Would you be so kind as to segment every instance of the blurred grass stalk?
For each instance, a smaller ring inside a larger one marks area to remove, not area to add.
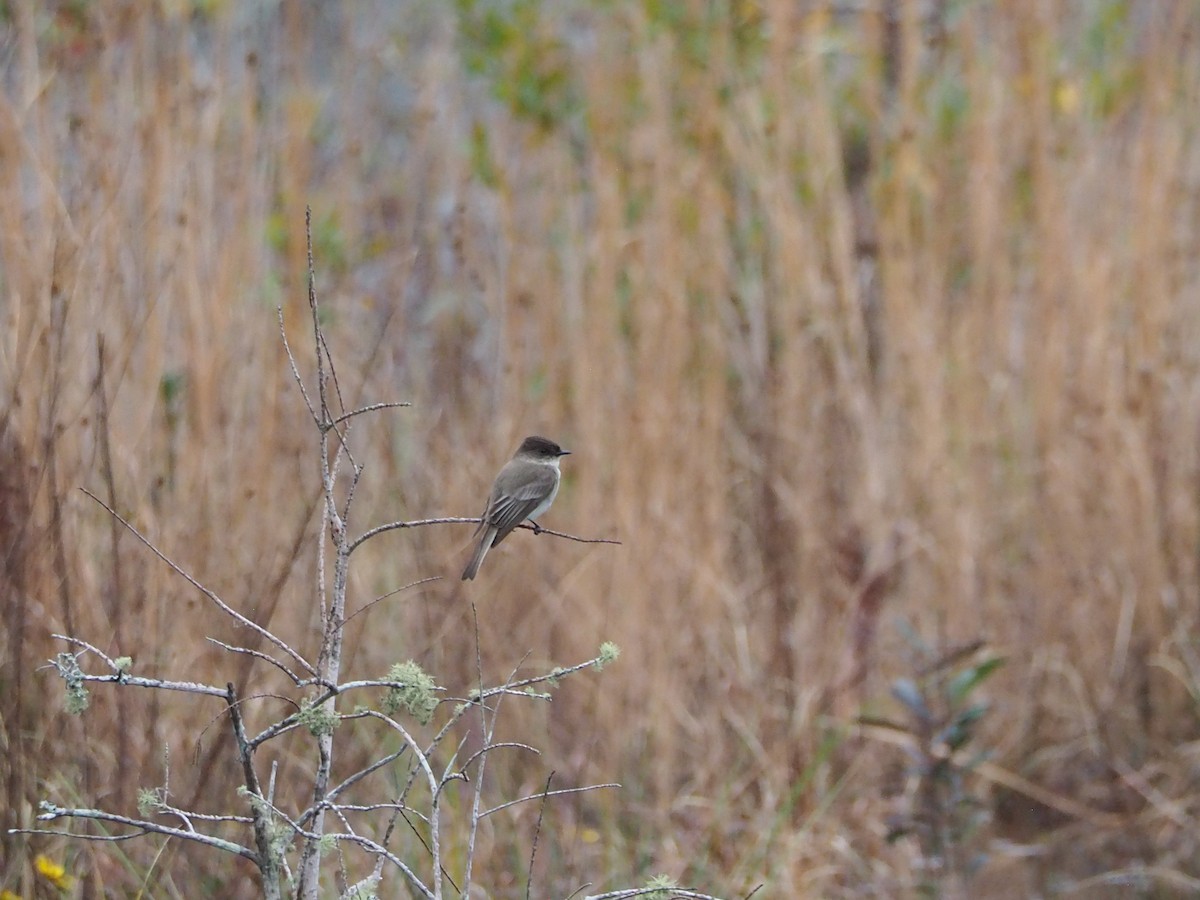
[[[1188,780],[1196,732],[1200,303],[1196,287],[1200,23],[1191,4],[717,3],[406,3],[402,4],[16,3],[0,12],[0,398],[0,602],[7,627],[0,665],[5,827],[27,823],[41,785],[133,800],[154,778],[164,741],[192,766],[193,807],[222,775],[204,711],[186,704],[123,711],[102,696],[82,721],[58,715],[51,680],[36,672],[55,629],[85,636],[159,674],[214,664],[223,626],[82,499],[78,485],[104,495],[190,570],[290,641],[303,641],[317,614],[299,588],[314,564],[303,548],[317,491],[274,333],[273,303],[303,304],[302,206],[312,203],[319,223],[318,270],[343,383],[401,387],[417,408],[392,431],[372,434],[360,515],[472,515],[480,488],[519,435],[545,427],[577,451],[553,517],[568,529],[623,538],[617,555],[526,539],[498,557],[481,611],[485,667],[528,647],[538,659],[576,658],[611,637],[634,664],[613,669],[602,690],[513,718],[515,733],[545,732],[564,780],[622,780],[628,790],[547,811],[562,834],[602,834],[546,865],[540,884],[562,886],[598,861],[742,892],[765,877],[782,897],[915,885],[912,852],[883,840],[890,750],[847,742],[829,754],[827,727],[878,701],[902,666],[889,622],[900,613],[967,640],[983,634],[1010,662],[994,679],[985,734],[997,762],[1060,793],[1130,815],[1130,828],[1079,834],[1050,812],[995,792],[991,836],[1044,842],[1044,852],[994,861],[1000,885],[1095,877],[1137,856],[1185,879],[1200,877],[1195,833],[1164,817],[1163,796],[1187,823],[1200,813]],[[473,680],[464,595],[441,588],[358,618],[352,668],[371,669],[403,652],[446,679]],[[68,865],[94,884],[129,885],[151,869],[163,896],[226,877],[205,854],[129,846]],[[368,550],[360,597],[459,565],[466,534],[404,534]],[[517,761],[497,778],[534,790],[540,773]],[[274,511],[274,530],[236,514],[247,503]],[[254,691],[264,674],[247,664],[238,689]]]

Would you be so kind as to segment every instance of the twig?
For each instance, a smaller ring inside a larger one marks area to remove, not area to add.
[[[419,811],[399,803],[389,802],[367,804],[331,803],[327,801],[325,805],[329,809],[341,812],[368,812],[382,810],[403,810],[414,814],[424,822],[425,818]]]
[[[300,710],[301,705],[291,698],[282,695],[270,693],[263,693],[238,698],[237,702],[239,706],[251,700],[267,698],[278,699]],[[228,703],[225,709],[220,713],[212,717],[200,732],[196,739],[196,756],[199,757],[200,749],[203,740],[209,729],[219,722],[228,711]],[[226,700],[228,694],[223,694]]]
[[[111,658],[105,653],[87,641],[69,635],[57,633],[52,633],[50,637],[81,647],[97,656],[115,672],[119,673],[124,670]]]
[[[381,844],[368,838],[354,834],[337,833],[326,836],[335,841],[349,841],[361,845],[389,861],[399,869],[406,876],[413,887],[424,897],[434,900],[439,895],[431,891],[403,861]]]
[[[405,746],[351,775],[329,791],[324,800],[330,804],[339,794],[379,769],[389,764],[400,757],[409,748]]]
[[[619,790],[623,786],[618,783],[605,783],[572,788],[559,789],[554,791],[545,791],[512,800],[493,807],[481,813],[480,818],[484,818],[510,807],[536,799],[554,796],[583,793],[601,789],[615,788]]]
[[[38,821],[54,821],[60,818],[88,819],[109,822],[139,829],[141,833],[154,833],[191,840],[241,856],[257,864],[257,856],[250,848],[214,836],[165,825],[142,819],[136,819],[96,809],[78,808],[64,808],[48,802],[42,802],[44,811],[36,817]],[[112,836],[94,835],[36,829],[10,829],[9,833],[42,834],[66,834],[72,837],[88,840],[114,839]],[[123,840],[142,835],[124,835]]]
[[[156,545],[140,533],[136,528],[102,500],[85,488],[80,488],[84,493],[100,505],[112,515],[156,556],[214,603],[224,612],[240,623],[252,629],[290,656],[307,671],[315,675],[316,671],[303,657],[270,631],[231,607],[213,591],[202,584],[189,573],[158,549]]]
[[[156,808],[162,813],[175,815],[189,822],[193,819],[207,822],[222,823],[252,824],[252,817],[236,815],[214,814],[209,814],[180,809],[164,803]]]
[[[602,657],[595,657],[589,660],[570,667],[555,669],[550,672],[518,681],[512,681],[502,685],[488,689],[478,699],[488,699],[494,696],[515,693],[526,696],[523,692],[517,691],[516,689],[536,684],[556,681],[564,677],[587,668],[593,667],[600,661]]]
[[[321,423],[302,378],[286,334],[282,304],[277,304],[277,313],[282,343],[289,361],[293,377],[299,389],[310,414],[315,424],[320,427]]]
[[[222,689],[201,683],[164,680],[130,675],[112,659],[96,647],[84,640],[66,635],[55,633],[51,636],[80,647],[100,657],[114,672],[110,675],[88,674],[78,668],[78,657],[83,651],[78,654],[63,654],[69,658],[73,658],[74,662],[69,672],[64,672],[62,663],[58,660],[50,660],[49,665],[55,668],[64,679],[92,682],[101,682],[127,684],[133,686],[225,697],[225,693]]]
[[[665,895],[672,900],[724,900],[719,897],[686,889],[678,888],[647,887],[635,889],[622,889],[594,895],[587,895],[583,900],[624,900],[649,895],[660,897]]]
[[[618,545],[622,545],[621,541],[615,539],[599,538],[586,538],[550,529],[540,526],[535,526],[527,522],[519,525],[518,528],[525,529],[532,531],[536,534],[546,534],[580,543]]]
[[[239,646],[231,645],[214,638],[207,637],[206,640],[230,652],[245,654],[262,660],[276,667],[286,675],[297,685],[301,684],[301,679],[287,667],[279,661],[269,655],[257,650]]]
[[[418,527],[429,525],[448,524],[479,524],[479,518],[449,517],[407,521],[397,521],[375,526],[350,542],[349,551],[351,553],[367,540],[385,532],[393,530]]]
[[[472,798],[464,873],[463,896],[469,896],[472,881],[475,846],[480,819],[478,814],[480,809],[487,756],[481,755]],[[475,642],[476,672],[479,700],[479,714],[480,728],[485,748],[491,744],[498,708],[493,712],[492,729],[488,728],[487,710],[484,701],[483,674],[479,623],[476,603],[472,600],[471,607]]]
[[[542,803],[540,804],[538,817],[533,837],[530,854],[526,890],[525,894],[526,900],[530,900],[534,866],[545,808],[546,800],[550,793],[549,789],[555,774],[553,769],[547,778],[545,786],[541,793]]]
[[[58,836],[95,842],[107,842],[118,843],[144,837],[148,831],[144,830],[128,834],[105,835],[83,834],[66,830],[50,829],[14,828],[8,830],[8,834],[26,834],[44,836]]]
[[[432,856],[434,871],[438,873],[441,869],[440,844],[440,828],[439,815],[440,809],[438,781],[429,763],[428,758],[408,731],[396,721],[383,713],[373,710],[365,710],[362,715],[381,720],[398,733],[414,753],[419,769],[425,773],[431,797],[431,808],[429,818],[432,846],[430,850]],[[441,897],[440,880],[434,884],[436,896]]]
[[[412,403],[408,401],[395,401],[393,402],[383,402],[371,404],[345,413],[333,420],[332,424],[337,425],[348,420],[353,417],[371,412],[396,408],[404,408],[411,407]]]
[[[519,749],[528,751],[540,757],[540,751],[530,745],[518,742],[498,742],[482,748],[474,753],[462,766],[460,771],[464,773],[476,759],[493,750],[502,748]]]
[[[368,602],[346,618],[345,623],[347,624],[360,614],[365,612],[378,603],[410,588],[418,586],[435,581],[442,580],[442,576],[430,576],[410,583],[401,587],[388,592]]]

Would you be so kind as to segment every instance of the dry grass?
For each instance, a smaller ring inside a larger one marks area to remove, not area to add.
[[[315,208],[318,276],[342,380],[366,400],[413,399],[416,408],[359,426],[361,529],[392,518],[476,514],[492,473],[524,433],[543,431],[576,451],[548,526],[625,541],[619,549],[514,535],[474,584],[458,582],[468,528],[391,532],[363,550],[350,591],[359,602],[431,573],[447,579],[381,604],[352,623],[348,672],[375,676],[410,655],[450,687],[470,684],[474,657],[468,601],[480,604],[484,668],[497,677],[522,657],[569,664],[613,639],[624,655],[604,676],[567,685],[552,706],[509,719],[510,730],[546,753],[495,771],[505,792],[538,790],[551,768],[558,784],[621,780],[626,790],[549,806],[538,883],[546,896],[565,895],[584,878],[624,884],[661,870],[716,892],[776,897],[902,895],[920,879],[913,845],[884,842],[900,752],[849,730],[859,711],[893,712],[887,683],[910,667],[895,621],[904,617],[931,641],[984,638],[1010,661],[992,683],[983,739],[997,765],[1098,814],[1091,822],[980,778],[975,786],[993,814],[975,896],[1060,890],[1098,897],[1132,866],[1163,895],[1196,887],[1200,573],[1200,285],[1194,251],[1200,236],[1200,20],[1190,3],[936,4],[706,3],[486,4],[532,20],[490,47],[443,4],[36,3],[0,5],[0,447],[0,602],[7,631],[0,657],[3,825],[25,824],[45,793],[124,809],[159,779],[166,742],[177,792],[219,805],[237,780],[210,706],[99,691],[81,720],[59,713],[57,684],[34,667],[57,650],[48,633],[68,629],[154,674],[238,680],[243,693],[270,690],[270,673],[214,652],[203,636],[228,637],[223,621],[115,528],[78,487],[109,499],[198,577],[291,640],[311,648],[314,452],[274,334],[274,303],[303,304],[303,205]],[[94,888],[162,896],[228,895],[226,861],[149,839],[104,850],[6,839],[1,887],[26,891],[33,852],[57,853]],[[517,892],[526,857],[498,832],[484,850],[496,897]],[[527,837],[537,813],[526,808],[502,828]]]

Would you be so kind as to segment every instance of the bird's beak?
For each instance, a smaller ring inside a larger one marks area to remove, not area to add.
[[[559,454],[560,456],[571,455],[571,451],[563,449],[560,449]]]

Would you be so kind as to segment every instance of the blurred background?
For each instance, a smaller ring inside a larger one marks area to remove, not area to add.
[[[32,863],[39,853],[64,865],[82,896],[254,896],[253,869],[212,852],[156,838],[101,845],[6,834],[32,822],[39,798],[136,814],[137,789],[162,785],[168,748],[172,798],[207,812],[230,810],[238,778],[220,707],[203,699],[99,688],[82,718],[63,713],[61,681],[39,665],[63,648],[50,633],[75,633],[150,676],[237,683],[243,695],[281,690],[277,672],[205,642],[240,634],[79,490],[94,491],[232,605],[315,653],[318,442],[287,367],[274,310],[281,303],[301,367],[313,371],[305,290],[304,209],[311,204],[317,289],[346,404],[410,399],[414,407],[357,420],[350,440],[365,469],[351,530],[398,519],[478,515],[494,473],[526,433],[544,433],[572,450],[547,528],[623,541],[619,547],[516,533],[464,584],[470,525],[387,532],[354,556],[350,608],[420,578],[444,577],[377,604],[349,624],[345,676],[366,679],[411,656],[460,697],[475,679],[474,602],[488,680],[586,660],[608,639],[623,649],[617,664],[563,683],[551,704],[510,705],[500,734],[543,751],[491,757],[494,799],[598,781],[624,785],[546,805],[533,895],[637,884],[659,871],[714,894],[757,897],[1034,896],[1194,896],[1200,889],[1200,268],[1200,7],[1188,2],[661,0],[274,1],[0,2],[0,826],[0,886],[22,896],[58,895]],[[487,821],[478,862],[490,896],[522,896],[538,808],[530,803]],[[298,805],[315,756],[302,739],[278,750],[283,799]],[[370,757],[378,732],[346,722],[344,772]],[[259,727],[287,709],[268,698],[246,712]]]

